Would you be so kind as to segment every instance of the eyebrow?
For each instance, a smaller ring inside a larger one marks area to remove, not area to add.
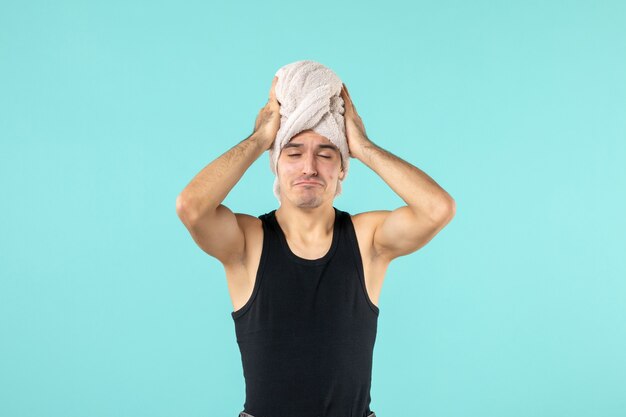
[[[324,148],[330,149],[335,151],[339,151],[339,150],[335,145],[327,144],[319,144],[316,148],[321,148],[326,149]],[[291,142],[286,144],[283,148],[300,147],[304,146],[303,145],[302,143],[293,143]]]

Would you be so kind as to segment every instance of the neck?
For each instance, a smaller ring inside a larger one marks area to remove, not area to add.
[[[287,236],[296,237],[301,240],[315,240],[326,237],[332,233],[335,220],[335,211],[333,205],[325,205],[314,208],[306,208],[304,209],[281,204],[275,213],[276,218],[281,228]]]

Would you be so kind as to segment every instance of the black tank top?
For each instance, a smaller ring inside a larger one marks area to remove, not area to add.
[[[262,220],[264,234],[261,258],[252,294],[244,306],[232,312],[246,386],[246,397],[243,411],[256,417],[366,417],[372,413],[369,407],[373,350],[376,337],[379,309],[370,299],[366,291],[362,262],[352,221],[348,213],[335,208],[335,217],[332,244],[328,252],[320,259],[310,260],[299,257],[290,250],[286,238],[275,217],[275,210],[258,217]]]

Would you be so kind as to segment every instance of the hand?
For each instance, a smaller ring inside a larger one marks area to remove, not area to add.
[[[270,149],[273,144],[280,126],[280,105],[276,98],[275,91],[275,87],[278,77],[274,76],[269,94],[269,98],[266,104],[260,111],[256,119],[253,134],[257,135],[267,145],[266,149]]]
[[[344,83],[340,94],[344,101],[344,117],[346,132],[346,137],[348,144],[350,156],[354,158],[359,158],[360,153],[363,146],[370,142],[369,138],[367,137],[363,123],[361,118],[358,114],[348,92],[346,85]]]

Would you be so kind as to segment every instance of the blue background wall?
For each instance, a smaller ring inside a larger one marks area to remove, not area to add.
[[[391,263],[380,300],[379,332],[375,348],[371,407],[380,416],[626,416],[626,250],[626,7],[619,1],[431,2],[388,1],[373,6],[357,2],[238,2],[228,5],[197,2],[16,2],[0,2],[0,416],[104,417],[235,416],[243,409],[244,383],[222,264],[198,249],[174,211],[176,196],[199,170],[250,134],[258,111],[265,103],[274,72],[289,62],[309,58],[332,68],[346,84],[373,141],[425,171],[456,199],[457,213],[453,221],[422,250]],[[370,168],[355,160],[335,206],[350,212],[397,208],[404,203]],[[258,215],[276,208],[267,152],[256,161],[223,202],[234,211]]]

